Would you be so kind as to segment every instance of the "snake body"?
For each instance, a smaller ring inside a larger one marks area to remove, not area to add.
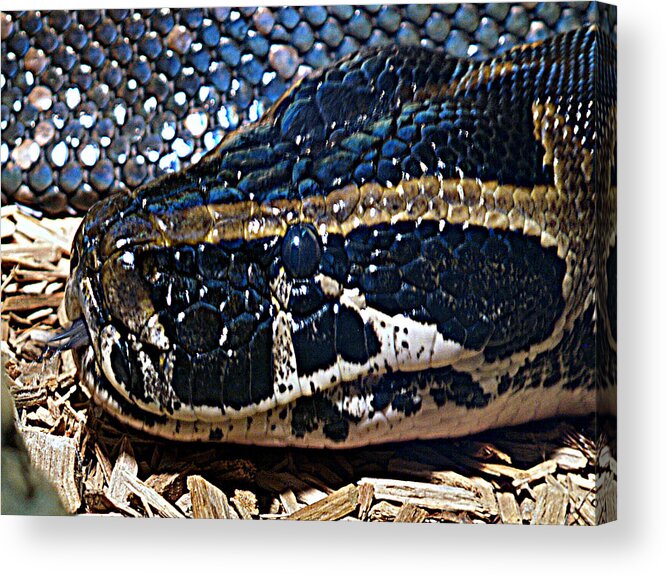
[[[381,47],[360,52],[316,72],[294,85],[259,121],[227,135],[215,151],[195,165],[94,205],[84,220],[74,241],[71,276],[66,289],[66,315],[86,328],[89,344],[80,351],[83,379],[97,401],[120,420],[153,434],[181,440],[214,440],[271,445],[350,447],[387,441],[455,436],[562,414],[581,414],[612,407],[615,387],[615,59],[612,41],[593,27],[519,47],[484,62],[453,58],[422,48]]]

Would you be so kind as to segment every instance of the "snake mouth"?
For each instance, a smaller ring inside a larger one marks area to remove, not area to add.
[[[51,338],[47,341],[48,348],[57,351],[74,350],[88,345],[92,342],[90,336],[85,320],[81,317],[72,322],[71,326]]]

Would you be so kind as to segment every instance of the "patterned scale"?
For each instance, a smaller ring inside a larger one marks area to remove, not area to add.
[[[386,46],[354,54],[297,82],[257,123],[228,134],[213,153],[187,169],[94,205],[76,236],[74,267],[66,295],[68,317],[84,320],[92,344],[82,353],[87,382],[97,399],[122,420],[153,433],[183,439],[216,439],[253,443],[343,447],[418,437],[452,436],[553,415],[591,412],[597,405],[596,386],[614,387],[613,368],[597,379],[594,361],[597,346],[611,357],[615,346],[611,311],[594,312],[596,291],[613,298],[615,97],[614,46],[606,35],[593,28],[574,31],[482,61],[457,59],[422,48]],[[595,235],[595,218],[603,218],[606,232]]]

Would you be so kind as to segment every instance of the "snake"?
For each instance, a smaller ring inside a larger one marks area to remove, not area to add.
[[[121,422],[152,435],[180,441],[216,441],[273,446],[348,448],[386,442],[453,437],[558,416],[614,411],[616,339],[616,96],[615,47],[608,36],[593,26],[516,47],[487,60],[456,58],[422,47],[381,46],[354,53],[297,81],[259,120],[227,134],[217,147],[197,163],[96,203],[83,219],[74,239],[64,307],[70,326],[56,341],[74,349],[84,384],[96,402]]]

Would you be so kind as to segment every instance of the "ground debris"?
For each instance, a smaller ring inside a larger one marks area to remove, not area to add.
[[[259,510],[257,504],[257,497],[252,491],[246,490],[236,489],[232,498],[231,501],[239,515],[243,519],[253,519],[259,515]]]
[[[227,497],[223,491],[206,480],[202,477],[197,475],[188,476],[187,485],[190,493],[193,517],[200,519],[229,519],[233,518],[232,512]]]
[[[70,513],[74,513],[78,511],[81,505],[81,479],[80,458],[75,441],[71,438],[62,436],[54,435],[30,428],[22,428],[20,431],[28,451],[32,464],[51,480],[57,491],[66,510]]]
[[[536,505],[532,516],[531,523],[536,524],[557,525],[564,524],[564,520],[567,512],[568,494],[567,489],[555,480],[549,477],[546,483],[541,484],[535,487],[534,490],[536,497]]]
[[[292,520],[335,520],[340,519],[348,515],[354,511],[358,505],[358,489],[354,484],[349,484],[324,498],[293,513],[286,518]]]
[[[506,524],[522,524],[522,516],[514,494],[510,492],[506,493],[497,493],[497,499],[501,521]]]
[[[393,522],[423,523],[428,515],[427,511],[424,510],[410,503],[405,503],[400,509]]]
[[[370,483],[374,489],[375,498],[388,500],[405,504],[410,503],[417,506],[435,510],[454,512],[467,512],[483,517],[490,517],[498,514],[497,505],[494,499],[479,495],[479,491],[459,486],[387,479],[362,478],[361,483]]]

